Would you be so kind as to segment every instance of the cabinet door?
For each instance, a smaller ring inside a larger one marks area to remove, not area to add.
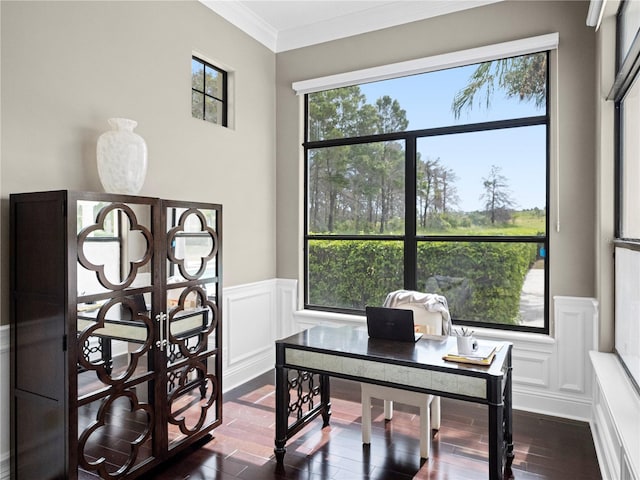
[[[69,351],[77,360],[77,376],[72,376],[77,385],[71,385],[71,393],[77,388],[76,411],[71,411],[70,416],[77,415],[77,445],[71,445],[71,452],[78,452],[78,478],[121,478],[159,456],[156,437],[158,412],[155,393],[157,370],[154,358],[157,340],[156,321],[150,310],[155,300],[154,275],[159,269],[154,250],[154,218],[158,217],[159,202],[151,199],[130,200],[125,203],[114,201],[99,201],[118,197],[96,196],[96,200],[77,200],[75,211],[77,219],[76,239],[77,257],[75,277],[77,281],[76,308],[74,312],[77,329],[77,341]]]
[[[166,373],[166,424],[169,449],[177,448],[197,439],[221,422],[221,350],[220,345],[221,307],[221,235],[222,213],[219,205],[164,202],[163,207],[167,249],[165,262],[163,266],[166,285],[166,316],[163,338],[167,340],[165,361]]]

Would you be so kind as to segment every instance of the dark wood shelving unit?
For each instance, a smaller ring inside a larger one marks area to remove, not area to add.
[[[221,334],[222,278],[222,205],[188,202],[124,195],[63,191],[14,194],[10,195],[11,293],[11,404],[12,478],[17,480],[98,478],[131,479],[139,477],[186,449],[205,442],[222,420],[222,338]]]

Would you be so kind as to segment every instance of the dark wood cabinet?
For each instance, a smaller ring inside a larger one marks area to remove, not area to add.
[[[109,194],[57,191],[10,195],[10,266],[12,362],[11,366],[12,478],[19,480],[122,478],[138,478],[183,449],[205,440],[222,419],[222,347],[221,343],[222,267],[222,205]]]

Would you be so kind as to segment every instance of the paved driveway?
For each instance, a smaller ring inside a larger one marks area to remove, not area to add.
[[[521,295],[520,304],[520,314],[521,320],[520,325],[527,326],[544,327],[544,269],[538,269],[534,268],[529,270],[528,274],[526,275]]]

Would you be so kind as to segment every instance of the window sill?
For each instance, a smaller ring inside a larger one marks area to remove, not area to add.
[[[314,325],[343,325],[366,326],[366,318],[363,316],[311,310],[299,310],[294,312],[294,317],[300,326],[304,328],[308,328]],[[482,328],[474,327],[473,330],[478,338],[512,342],[515,343],[524,343],[546,345],[552,345],[556,343],[555,339],[550,335],[526,332],[519,332],[488,328]]]

